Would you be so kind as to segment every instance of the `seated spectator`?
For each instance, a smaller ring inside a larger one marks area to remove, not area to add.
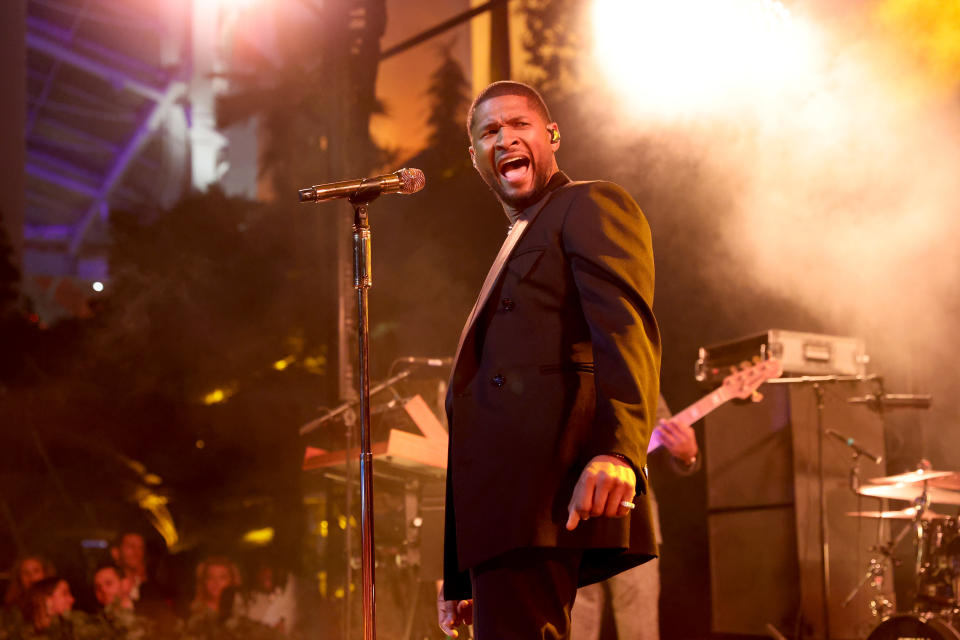
[[[228,558],[221,556],[213,556],[205,559],[198,566],[196,572],[196,585],[195,596],[191,606],[191,614],[208,613],[217,613],[222,618],[230,617],[234,610],[235,600],[238,595],[237,590],[242,584],[240,573],[237,565]]]
[[[130,584],[122,575],[121,569],[113,564],[106,564],[99,567],[95,572],[93,578],[94,593],[97,601],[104,610],[110,607],[131,610],[135,607],[130,596]]]
[[[27,591],[31,585],[40,580],[55,575],[55,568],[49,560],[40,555],[30,554],[22,557],[15,562],[10,572],[10,581],[5,595],[4,604],[8,607],[16,607],[22,611],[25,604],[24,598]]]
[[[46,577],[32,584],[27,591],[25,600],[24,617],[26,623],[31,625],[35,631],[41,632],[60,622],[65,615],[71,611],[74,601],[69,585],[64,579],[56,577]]]

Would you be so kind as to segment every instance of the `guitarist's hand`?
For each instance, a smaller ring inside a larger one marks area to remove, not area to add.
[[[673,456],[679,460],[684,462],[695,459],[699,452],[694,430],[690,426],[671,419],[667,421],[661,420],[657,427],[661,432],[661,437],[664,445]]]

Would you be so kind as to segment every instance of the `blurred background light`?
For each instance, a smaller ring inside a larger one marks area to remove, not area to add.
[[[202,399],[203,404],[208,405],[212,405],[222,403],[227,401],[237,393],[238,387],[234,384],[231,385],[217,388],[204,395]]]
[[[274,529],[271,526],[259,529],[251,530],[244,534],[243,539],[243,543],[259,546],[264,546],[269,544],[273,541],[275,533]]]
[[[217,404],[222,402],[226,399],[226,395],[223,389],[215,389],[215,390],[205,395],[203,399],[203,403],[207,405]]]
[[[295,356],[292,355],[277,361],[273,363],[273,368],[278,371],[283,371],[291,364],[295,361]]]
[[[102,292],[104,289],[104,285],[103,283],[99,281],[94,281],[91,286],[94,291],[98,292]]]

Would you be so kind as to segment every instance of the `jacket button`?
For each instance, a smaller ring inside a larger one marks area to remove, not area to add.
[[[505,380],[504,376],[498,373],[491,379],[491,383],[498,388],[504,387]]]
[[[515,305],[513,300],[510,298],[504,298],[501,302],[502,306],[505,311],[509,311],[513,310]]]

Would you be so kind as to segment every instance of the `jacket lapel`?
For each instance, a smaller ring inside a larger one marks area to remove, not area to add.
[[[512,227],[486,277],[476,302],[461,332],[451,372],[455,371],[463,347],[475,325],[476,319],[488,300],[491,293],[502,274],[505,266],[513,250],[528,228],[551,199],[561,188],[571,181],[563,172],[559,172],[550,180],[555,183],[552,189],[538,202],[526,210]]]

